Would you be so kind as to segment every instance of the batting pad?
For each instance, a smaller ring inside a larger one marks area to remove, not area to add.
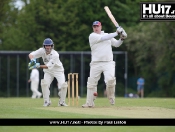
[[[49,102],[50,91],[46,80],[42,79],[41,80],[41,86],[44,100],[45,101]]]
[[[66,96],[67,92],[67,88],[68,86],[67,82],[66,82],[62,84],[60,91],[60,104],[64,103],[65,101]]]
[[[95,93],[93,92],[97,92],[97,82],[94,78],[88,77],[87,88],[87,98],[86,102],[89,106],[93,106],[94,104],[93,100],[94,101],[96,97],[97,96],[92,95]]]
[[[110,100],[110,98],[114,99],[115,97],[115,87],[116,83],[116,79],[115,76],[113,80],[109,80],[106,84],[107,96]]]

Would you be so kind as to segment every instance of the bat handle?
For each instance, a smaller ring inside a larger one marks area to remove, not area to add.
[[[116,28],[119,28],[121,26],[117,25]]]

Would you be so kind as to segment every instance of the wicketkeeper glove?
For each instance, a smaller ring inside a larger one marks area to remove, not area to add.
[[[40,68],[40,63],[36,63],[35,65],[29,67],[29,70],[31,70],[35,68]]]
[[[36,63],[36,59],[31,59],[30,64],[29,62],[28,67],[34,66]]]
[[[34,58],[35,59],[31,59],[31,65],[35,65],[36,63],[36,59]]]

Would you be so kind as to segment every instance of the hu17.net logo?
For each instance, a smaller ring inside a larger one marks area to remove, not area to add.
[[[141,2],[140,5],[140,21],[175,21],[175,2]]]

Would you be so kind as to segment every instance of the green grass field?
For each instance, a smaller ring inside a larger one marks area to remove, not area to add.
[[[95,101],[95,108],[82,108],[81,105],[85,103],[85,98],[79,98],[79,106],[57,107],[58,102],[58,98],[51,98],[52,105],[48,107],[43,107],[43,99],[19,98],[0,98],[0,118],[58,118],[99,118],[116,118],[114,119],[121,118],[175,118],[175,98],[146,98],[142,99],[120,98],[116,98],[116,104],[113,106],[111,106],[106,98],[97,98]],[[159,132],[170,132],[175,131],[175,126],[92,126],[51,126],[0,126],[0,132],[40,132],[46,132],[44,131],[51,132],[60,131],[69,132],[67,131],[76,132],[82,131],[85,132],[98,132],[96,131],[103,132],[108,131],[112,132],[116,131],[125,132],[134,132],[139,131],[146,132],[150,131]]]

